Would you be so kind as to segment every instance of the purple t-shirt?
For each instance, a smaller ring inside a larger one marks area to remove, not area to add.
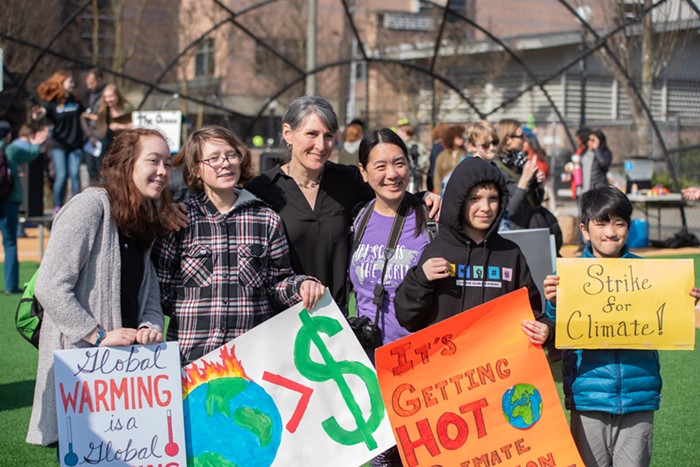
[[[352,257],[350,265],[350,278],[355,291],[358,316],[368,316],[374,321],[376,313],[376,306],[373,302],[374,287],[381,279],[384,262],[384,252],[391,230],[394,218],[384,216],[374,211],[368,222],[362,239]],[[425,230],[415,237],[416,214],[412,209],[405,222],[396,250],[387,267],[383,283],[386,291],[380,315],[379,326],[384,334],[384,344],[389,343],[409,334],[396,320],[393,303],[396,290],[402,281],[409,268],[417,264],[423,249],[429,243]]]

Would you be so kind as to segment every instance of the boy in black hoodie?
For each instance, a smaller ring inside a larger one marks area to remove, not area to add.
[[[544,345],[553,334],[553,322],[543,313],[540,294],[532,278],[524,256],[515,243],[500,236],[497,232],[498,225],[505,212],[508,196],[505,179],[497,168],[480,158],[467,158],[455,168],[445,190],[440,217],[440,227],[437,239],[426,247],[417,265],[411,268],[397,290],[394,302],[396,316],[400,324],[410,331],[416,331],[525,286],[528,290],[530,301],[536,320],[524,320],[521,327],[533,344]]]

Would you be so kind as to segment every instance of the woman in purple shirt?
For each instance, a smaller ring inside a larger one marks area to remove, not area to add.
[[[409,268],[417,263],[423,249],[428,243],[426,224],[427,212],[421,199],[406,191],[410,177],[408,151],[402,139],[389,128],[369,131],[362,139],[359,149],[359,169],[364,180],[374,191],[376,197],[361,209],[354,222],[354,235],[349,274],[356,296],[357,316],[367,316],[374,322],[378,313],[380,318],[376,323],[382,332],[384,345],[409,334],[396,320],[393,303],[395,292]],[[373,459],[372,466],[384,466],[401,465],[398,454],[394,448]],[[393,254],[385,254],[394,224],[400,234]],[[379,310],[374,300],[379,286],[384,290]],[[374,348],[365,348],[373,360]]]
[[[380,309],[378,325],[382,331],[384,344],[409,334],[396,321],[393,306],[393,297],[407,270],[417,262],[423,249],[428,243],[426,224],[427,215],[422,201],[406,191],[410,174],[407,148],[400,137],[390,129],[371,130],[362,140],[359,151],[359,166],[362,177],[375,193],[375,199],[369,202],[358,214],[354,222],[354,235],[350,269],[350,278],[355,291],[358,316],[366,316],[375,321],[378,306],[373,302],[375,295],[375,286],[382,284],[385,291]],[[403,205],[404,220],[393,255],[387,261],[385,251],[393,225]],[[365,215],[369,216],[364,229],[360,226]]]

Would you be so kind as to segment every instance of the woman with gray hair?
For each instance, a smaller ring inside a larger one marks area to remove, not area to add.
[[[350,248],[349,233],[354,208],[360,203],[365,203],[374,197],[374,193],[363,181],[357,167],[336,164],[328,160],[332,153],[338,121],[332,106],[323,98],[316,96],[304,96],[296,99],[291,103],[282,118],[282,136],[288,151],[287,158],[284,162],[253,179],[245,188],[269,204],[282,217],[289,241],[292,267],[297,274],[305,274],[315,277],[328,287],[335,301],[342,310],[347,307],[346,280]],[[440,206],[439,197],[434,198],[428,197],[426,204],[433,207],[432,217]]]

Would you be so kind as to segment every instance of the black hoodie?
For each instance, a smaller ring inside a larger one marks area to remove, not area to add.
[[[505,179],[497,167],[481,159],[472,157],[464,160],[455,168],[445,190],[440,217],[440,229],[436,240],[425,248],[418,264],[410,269],[398,289],[394,300],[395,312],[399,323],[410,331],[416,331],[523,287],[527,287],[532,308],[536,318],[550,326],[550,335],[553,335],[553,322],[547,319],[542,310],[540,294],[532,278],[524,256],[515,243],[500,236],[496,231],[505,212],[508,200],[508,194]],[[482,242],[476,243],[461,229],[460,222],[466,198],[471,188],[483,182],[492,182],[497,185],[500,196],[499,212]],[[434,257],[447,259],[453,268],[453,273],[450,277],[430,282],[425,275],[422,266],[425,261]]]

